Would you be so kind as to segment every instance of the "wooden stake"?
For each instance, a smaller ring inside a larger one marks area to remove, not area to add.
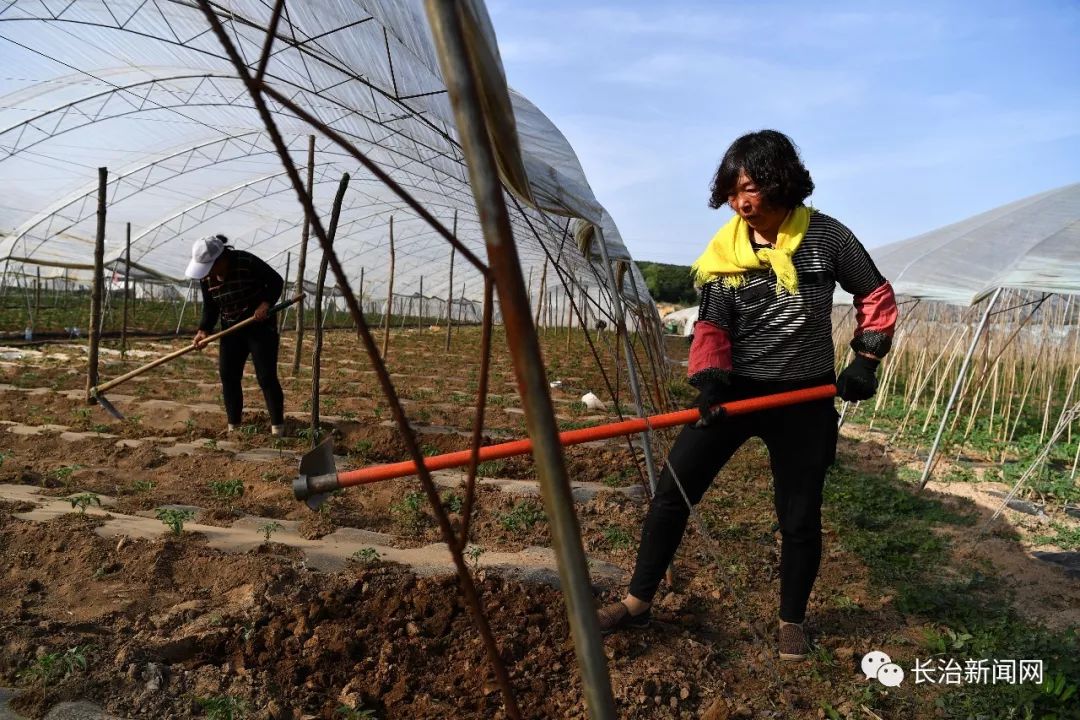
[[[98,369],[102,296],[103,292],[103,264],[106,216],[106,191],[108,171],[105,167],[98,168],[99,184],[97,216],[97,229],[94,253],[94,273],[92,281],[90,319],[88,337],[88,367],[86,393],[87,403],[94,403],[90,390],[98,384]]]
[[[329,259],[326,249],[324,248],[316,281],[314,344],[312,363],[311,410],[311,437],[312,447],[318,446],[320,439],[320,395],[321,361],[324,334],[323,323],[323,292]],[[350,178],[349,173],[343,173],[332,207],[330,223],[327,232],[327,245],[332,244],[336,233],[342,203]]]
[[[302,230],[301,245],[299,252],[296,283],[293,295],[303,295],[304,289],[306,259],[310,229],[312,219],[307,213],[305,208],[305,219]],[[295,344],[292,371],[292,377],[298,376],[299,371],[303,340],[304,326],[304,300],[301,300],[296,309]],[[313,198],[315,135],[309,135],[308,152],[307,196]]]

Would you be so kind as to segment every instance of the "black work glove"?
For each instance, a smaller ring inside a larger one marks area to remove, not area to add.
[[[726,414],[722,408],[713,411],[713,406],[732,399],[732,387],[727,377],[711,377],[703,382],[700,391],[693,404],[701,414],[701,419],[695,423],[693,427],[702,428],[710,426]]]
[[[871,358],[861,354],[856,354],[854,360],[839,375],[836,382],[837,394],[842,400],[851,402],[868,400],[875,394],[878,384],[876,373],[880,360]]]

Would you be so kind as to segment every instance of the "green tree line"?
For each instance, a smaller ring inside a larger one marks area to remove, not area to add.
[[[697,304],[697,294],[693,285],[690,267],[644,261],[638,261],[637,264],[646,282],[650,294],[654,301],[685,305]]]

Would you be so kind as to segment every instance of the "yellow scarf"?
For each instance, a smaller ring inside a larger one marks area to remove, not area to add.
[[[777,278],[777,294],[784,290],[793,295],[798,293],[798,275],[791,259],[805,236],[813,210],[805,206],[800,206],[793,209],[784,220],[779,229],[775,248],[754,248],[751,243],[748,224],[737,214],[717,232],[703,253],[692,266],[695,284],[701,285],[720,276],[725,284],[736,288],[745,282],[745,271],[750,270],[771,268]]]

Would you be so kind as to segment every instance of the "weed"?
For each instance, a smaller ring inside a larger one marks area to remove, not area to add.
[[[269,542],[272,534],[283,527],[278,521],[270,521],[259,526],[258,531],[262,533],[266,542]]]
[[[91,429],[92,431],[99,434],[107,433],[110,429],[109,425],[101,423],[91,425]]]
[[[352,449],[352,454],[356,455],[361,462],[370,457],[373,446],[372,441],[362,439],[355,442]]]
[[[624,485],[626,479],[632,471],[629,469],[624,468],[605,476],[601,481],[604,485],[613,488],[618,488]]]
[[[2,466],[4,462],[7,458],[11,457],[12,453],[8,453],[0,452],[0,466]]]
[[[183,510],[172,508],[158,508],[156,511],[156,517],[172,530],[173,533],[178,536],[182,534],[184,523],[194,517],[194,512],[190,510]]]
[[[351,708],[345,705],[341,705],[336,709],[334,714],[335,718],[339,717],[343,720],[365,720],[376,717],[376,710],[365,708]]]
[[[498,518],[503,528],[512,532],[518,532],[530,529],[538,522],[545,519],[544,511],[538,504],[531,500],[521,500],[507,513],[499,513]]]
[[[296,436],[309,442],[316,443],[324,434],[324,430],[321,428],[317,428],[313,429],[309,427],[301,428],[296,431]]]
[[[451,491],[443,497],[442,502],[445,508],[452,513],[460,513],[463,508],[463,498],[458,493]]]
[[[242,700],[231,696],[214,696],[205,698],[196,698],[197,703],[203,708],[209,720],[239,720],[246,717],[247,709],[246,703]]]
[[[603,536],[606,544],[613,550],[626,550],[633,547],[633,537],[626,529],[616,526],[607,526],[603,531]]]
[[[133,414],[126,417],[126,421],[130,424],[137,427],[141,425],[143,415],[137,414]]]
[[[414,491],[406,494],[402,500],[390,506],[390,511],[402,528],[412,534],[418,533],[426,517],[423,509],[426,499],[422,493]]]
[[[97,494],[90,492],[75,495],[69,498],[71,505],[73,509],[78,508],[81,514],[84,514],[87,507],[91,505],[101,506],[100,498]]]
[[[155,486],[155,482],[148,480],[138,480],[133,483],[133,491],[143,493],[152,491]]]
[[[89,646],[74,646],[63,652],[48,653],[37,658],[21,675],[30,681],[40,681],[43,687],[47,687],[51,682],[68,677],[77,670],[86,670],[88,666],[86,654],[89,650]]]
[[[1055,535],[1042,535],[1035,538],[1036,544],[1050,544],[1055,545],[1065,550],[1075,550],[1080,549],[1080,526],[1070,527],[1061,523],[1053,523],[1051,527],[1055,530]]]
[[[243,481],[235,477],[234,479],[215,481],[210,481],[209,485],[213,494],[216,499],[224,501],[232,500],[241,497],[244,491]]]
[[[197,427],[197,424],[195,420],[191,418],[189,418],[184,421],[185,430],[190,434],[194,433]]]
[[[499,477],[501,473],[507,469],[507,463],[503,460],[492,460],[479,463],[477,471],[477,476],[490,477]]]
[[[243,425],[239,428],[241,435],[248,439],[254,438],[258,433],[259,429],[257,425],[253,424],[247,424]]]
[[[380,558],[380,554],[372,547],[364,547],[352,553],[351,557],[364,565],[372,565],[378,562]]]
[[[217,450],[219,444],[217,438],[210,438],[205,440],[204,445],[208,448],[212,450]]]
[[[358,416],[356,412],[352,410],[345,410],[340,413],[340,415],[343,420],[351,422],[356,420]]]

